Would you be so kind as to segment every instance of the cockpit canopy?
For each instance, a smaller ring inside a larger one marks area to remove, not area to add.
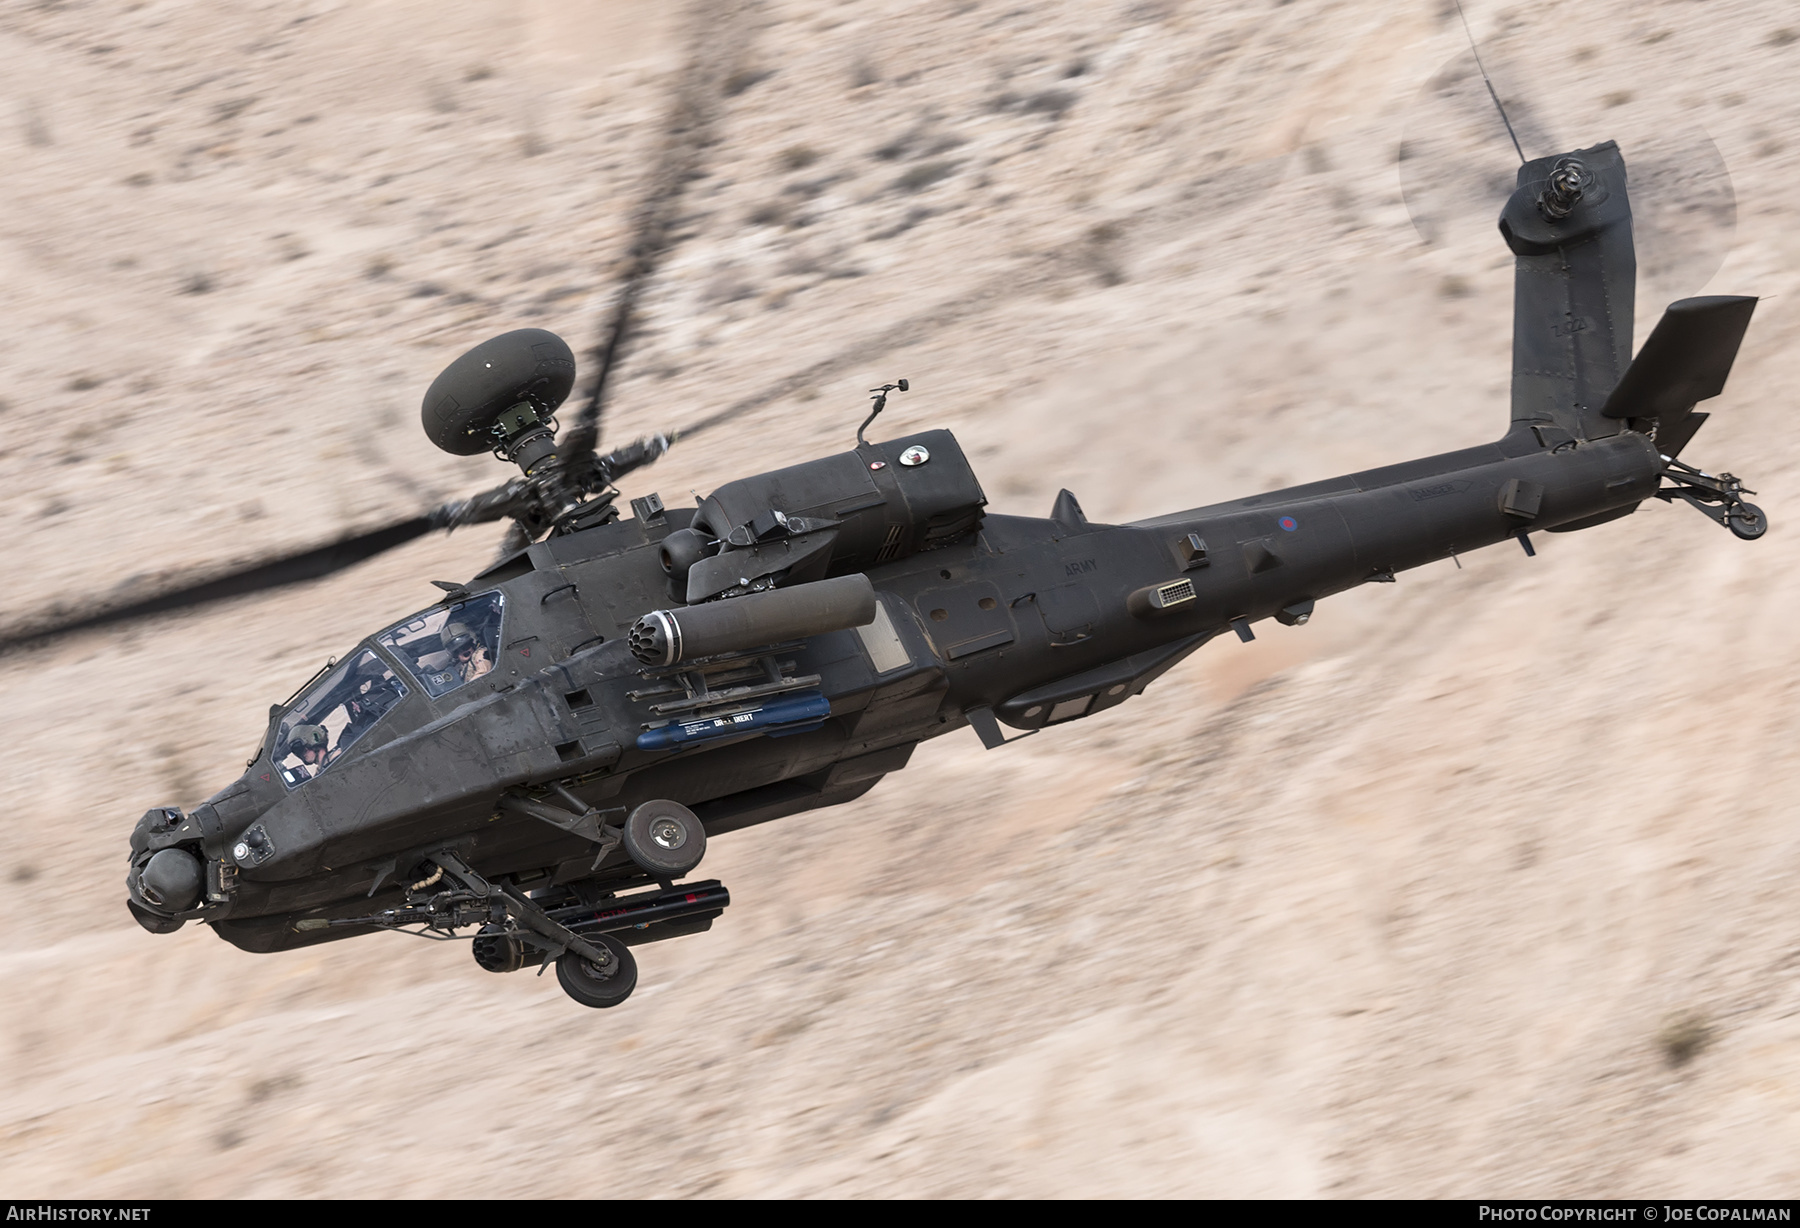
[[[321,772],[344,753],[408,693],[408,688],[375,653],[365,648],[327,672],[282,717],[270,755],[284,784],[291,789]]]
[[[409,685],[375,652],[365,647],[326,671],[282,715],[270,753],[283,782],[290,789],[319,774],[337,760],[409,692]],[[496,660],[503,609],[502,594],[492,591],[446,607],[434,607],[385,630],[376,639],[377,644],[396,658],[431,698],[436,698],[491,671]]]
[[[401,662],[434,699],[469,681],[488,673],[497,659],[503,608],[501,592],[485,593],[446,607],[437,607],[421,613],[386,630],[375,641]]]

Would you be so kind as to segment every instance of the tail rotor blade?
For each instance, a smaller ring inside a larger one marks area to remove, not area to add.
[[[1644,302],[1668,301],[1698,292],[1720,268],[1732,244],[1737,211],[1732,179],[1722,154],[1673,83],[1679,76],[1668,48],[1635,47],[1631,76],[1585,70],[1573,57],[1575,47],[1546,48],[1539,29],[1527,22],[1505,26],[1454,58],[1424,84],[1405,112],[1398,170],[1402,195],[1417,232],[1427,245],[1493,251],[1495,218],[1516,184],[1518,155],[1532,159],[1614,140],[1628,165],[1639,298]],[[1637,88],[1620,92],[1617,85],[1629,78]],[[1450,282],[1456,295],[1471,291]]]

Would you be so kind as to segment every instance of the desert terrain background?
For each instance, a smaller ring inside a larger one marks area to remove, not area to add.
[[[1596,530],[1468,555],[1323,603],[1310,625],[1213,643],[1125,708],[989,753],[968,730],[930,744],[862,801],[720,838],[704,865],[735,898],[711,934],[640,948],[640,988],[617,1010],[580,1009],[549,978],[485,974],[462,947],[384,936],[257,958],[193,926],[160,938],[124,911],[126,836],[148,805],[195,803],[234,778],[275,703],[327,658],[486,564],[499,526],[434,536],[326,581],[0,656],[0,1191],[9,1196],[1791,1196],[1800,1180],[1800,534],[1794,395],[1800,355],[1800,15],[1787,0],[1469,0],[1468,17],[1494,64],[1562,90],[1519,97],[1532,156],[1642,128],[1718,152],[1696,208],[1645,250],[1638,339],[1670,298],[1705,290],[1764,296],[1730,385],[1685,459],[1745,475],[1774,528],[1754,544],[1662,503]],[[535,325],[593,344],[678,90],[716,105],[712,132],[607,411],[608,444],[744,408],[625,483],[678,505],[728,478],[847,447],[874,384],[909,377],[877,434],[949,426],[970,453],[995,511],[1043,515],[1066,485],[1094,520],[1123,521],[1493,439],[1507,421],[1512,262],[1491,225],[1516,163],[1501,131],[1429,185],[1491,175],[1492,208],[1416,228],[1402,195],[1401,149],[1437,74],[1469,57],[1448,0],[971,0],[661,4],[642,0],[8,0],[0,9],[0,624],[205,565],[317,544],[503,479],[493,460],[439,454],[418,429],[418,398],[443,364],[492,333]]]

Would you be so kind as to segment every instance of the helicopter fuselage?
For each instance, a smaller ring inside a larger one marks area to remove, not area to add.
[[[1498,442],[1127,524],[1092,524],[1066,489],[1046,519],[993,515],[955,438],[933,430],[843,453],[727,483],[685,511],[647,495],[621,520],[602,485],[669,442],[576,465],[560,457],[550,423],[575,374],[569,347],[543,330],[516,330],[478,346],[445,370],[421,407],[428,436],[458,455],[494,448],[525,473],[494,496],[456,505],[444,523],[480,520],[524,491],[544,515],[514,516],[521,548],[417,615],[375,634],[271,714],[268,732],[244,776],[188,814],[169,806],[147,812],[131,838],[130,910],[144,928],[166,933],[195,918],[243,949],[268,952],[414,924],[443,937],[473,925],[475,961],[492,972],[555,959],[563,988],[586,1006],[616,1006],[637,982],[629,945],[705,930],[730,901],[721,883],[675,883],[698,866],[709,837],[862,796],[926,739],[971,726],[987,747],[1121,705],[1205,642],[1268,619],[1303,625],[1322,598],[1438,560],[1532,534],[1589,528],[1631,513],[1647,498],[1687,502],[1743,539],[1762,537],[1768,522],[1732,474],[1712,476],[1678,458],[1707,416],[1694,406],[1722,392],[1756,300],[1714,295],[1675,302],[1633,357],[1635,261],[1624,160],[1611,142],[1524,163],[1499,227],[1516,260],[1512,426]],[[878,388],[867,426],[902,382]]]
[[[649,667],[629,651],[626,633],[644,613],[676,602],[657,548],[710,506],[613,521],[535,544],[446,597],[445,605],[493,592],[502,611],[490,670],[437,696],[379,636],[364,642],[404,683],[405,694],[340,759],[297,781],[278,768],[282,707],[245,775],[187,815],[168,809],[147,813],[132,841],[136,859],[162,847],[195,846],[206,862],[205,897],[187,912],[242,948],[269,952],[368,931],[322,923],[399,905],[435,850],[451,849],[471,867],[528,891],[578,881],[615,890],[655,881],[616,848],[596,857],[593,840],[507,803],[507,799],[568,798],[608,815],[660,798],[690,806],[710,836],[859,797],[906,762],[918,742],[973,724],[991,746],[1000,742],[999,722],[1026,732],[1094,715],[1122,703],[1208,639],[1269,618],[1303,624],[1319,598],[1539,529],[1576,528],[1627,513],[1655,491],[1662,462],[1650,438],[1631,430],[1589,442],[1523,426],[1497,443],[1126,525],[1090,524],[1066,491],[1050,519],[978,514],[954,540],[864,569],[878,596],[874,622],[693,663]],[[846,454],[866,466],[929,443],[928,466],[964,463],[947,432],[930,432]],[[763,687],[763,694],[733,698],[745,672]],[[795,498],[793,480],[768,482],[772,495]]]

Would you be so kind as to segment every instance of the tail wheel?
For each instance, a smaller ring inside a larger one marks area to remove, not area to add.
[[[706,847],[705,829],[692,811],[678,803],[665,800],[654,800],[638,806],[627,820],[623,830],[622,842],[629,856],[639,867],[659,878],[679,877],[692,871],[702,860]]]
[[[1757,505],[1739,501],[1726,515],[1726,524],[1732,533],[1744,540],[1754,540],[1764,535],[1769,525],[1766,516]]]
[[[595,1008],[612,1007],[625,1001],[635,988],[638,972],[634,957],[626,946],[608,935],[587,936],[588,943],[605,951],[611,957],[609,965],[603,967],[569,949],[557,958],[557,977],[564,991],[579,1004]]]

